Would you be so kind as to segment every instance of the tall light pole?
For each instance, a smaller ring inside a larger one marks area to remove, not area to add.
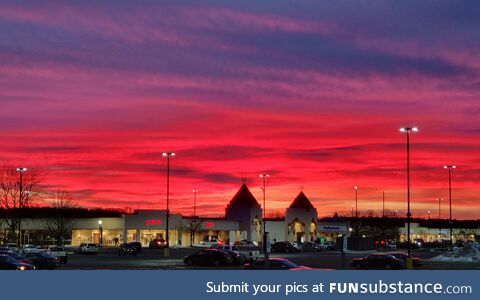
[[[356,186],[354,186],[355,194],[355,217],[358,218],[358,187]]]
[[[437,198],[438,204],[438,211],[439,227],[439,236],[441,239],[441,220],[440,222],[441,218],[441,201],[444,199],[440,198]]]
[[[101,220],[98,221],[99,229],[99,242],[100,246],[103,246],[103,225],[102,227],[103,221]]]
[[[352,203],[351,208],[351,217],[354,218],[354,206]]]
[[[449,193],[449,213],[450,239],[450,251],[453,251],[453,236],[452,229],[453,231],[452,211],[452,194],[451,177],[451,173],[452,169],[456,169],[456,166],[454,165],[445,165],[444,168],[448,170]]]
[[[269,261],[269,255],[267,246],[267,242],[266,221],[266,179],[271,176],[270,175],[265,173],[264,174],[260,174],[259,177],[262,178],[262,182],[263,200],[263,241],[264,255],[265,269],[268,269]]]
[[[431,211],[429,210],[427,211],[428,215],[428,219],[429,221],[431,216],[429,215],[431,215]]]
[[[385,216],[385,191],[383,191],[382,204],[382,218],[386,217]]]
[[[167,202],[166,219],[166,245],[164,254],[165,256],[169,256],[169,218],[170,217],[169,204],[170,182],[170,158],[176,155],[175,154],[174,152],[165,152],[161,155],[167,158],[167,185],[166,198]]]
[[[19,167],[15,169],[17,170],[15,171],[19,172],[19,180],[18,185],[19,183],[19,203],[18,205],[20,216],[18,223],[18,244],[21,245],[21,223],[23,216],[24,199],[23,182],[23,174],[28,171],[28,169],[24,167]]]
[[[440,198],[435,199],[438,201],[438,218],[440,221],[441,217],[441,201],[444,201],[442,200],[444,199]]]
[[[410,210],[410,134],[413,132],[418,132],[418,128],[416,127],[402,127],[399,132],[406,133],[407,153],[407,239],[408,245],[407,246],[408,252],[408,253],[409,258],[411,254],[410,235],[411,212]]]
[[[196,213],[196,207],[197,193],[200,191],[196,189],[193,189],[192,191],[194,195],[194,216],[195,218],[197,214]]]

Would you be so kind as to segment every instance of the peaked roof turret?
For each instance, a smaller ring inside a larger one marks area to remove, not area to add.
[[[239,190],[237,192],[231,200],[229,204],[229,206],[234,205],[244,205],[248,206],[255,205],[259,205],[256,199],[249,189],[245,183],[243,183]]]
[[[298,195],[293,201],[289,207],[290,208],[301,208],[314,209],[314,207],[310,201],[303,192],[302,190]]]

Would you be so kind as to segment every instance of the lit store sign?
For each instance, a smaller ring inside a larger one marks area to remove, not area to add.
[[[212,222],[206,222],[204,225],[205,228],[213,228],[214,227],[214,223]]]
[[[161,220],[159,219],[147,219],[145,222],[146,226],[150,226],[159,225],[161,224]]]

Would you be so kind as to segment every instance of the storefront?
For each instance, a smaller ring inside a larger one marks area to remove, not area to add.
[[[123,228],[124,218],[86,218],[84,219],[74,219],[72,223],[72,228],[71,245],[79,245],[82,243],[92,243],[101,244],[105,246],[114,246],[119,244],[123,238]]]
[[[172,246],[187,246],[215,240],[224,242],[235,241],[238,234],[238,223],[234,221],[228,221],[224,219],[192,218],[184,218],[178,214],[171,214],[169,217],[169,244]],[[124,240],[126,242],[136,241],[141,242],[143,246],[148,247],[150,242],[155,239],[165,240],[167,238],[166,233],[166,212],[155,210],[139,210],[133,214],[125,215]]]

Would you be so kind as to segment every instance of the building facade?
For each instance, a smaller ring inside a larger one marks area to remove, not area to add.
[[[285,210],[285,216],[281,218],[263,220],[262,208],[246,184],[242,184],[238,191],[228,203],[225,209],[225,218],[204,218],[183,216],[179,214],[169,214],[169,229],[170,245],[176,247],[196,245],[211,241],[221,241],[228,243],[244,240],[251,241],[260,246],[264,222],[272,242],[288,241],[292,242],[323,241],[335,241],[339,236],[350,235],[352,225],[347,221],[321,221],[318,217],[318,211],[302,190]],[[161,210],[138,210],[133,213],[102,217],[102,216],[74,218],[70,218],[71,236],[64,239],[66,244],[77,245],[84,243],[95,243],[107,246],[113,246],[123,242],[139,242],[146,248],[153,239],[166,239],[166,212]],[[28,218],[23,221],[20,237],[21,243],[50,244],[59,243],[52,237],[51,228],[51,220],[47,218]],[[442,240],[448,239],[449,233],[448,229],[426,227],[425,225],[412,223],[411,240],[420,239],[425,241]],[[467,229],[454,228],[453,232],[454,240],[472,240],[480,235],[480,229],[476,227]],[[0,239],[4,242],[7,230],[6,222],[0,219]],[[406,227],[399,227],[400,241],[406,240]]]

